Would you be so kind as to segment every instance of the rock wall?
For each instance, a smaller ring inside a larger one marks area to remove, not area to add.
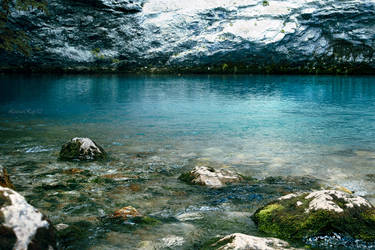
[[[272,72],[301,73],[375,73],[375,63],[374,55],[375,41],[375,0],[369,0],[216,0],[191,0],[187,1],[175,0],[50,0],[47,15],[38,11],[12,13],[12,21],[15,26],[24,29],[29,36],[34,50],[30,57],[1,54],[0,67],[3,71],[22,68],[28,70],[91,71],[156,72],[205,72],[236,73],[247,72],[268,73]]]

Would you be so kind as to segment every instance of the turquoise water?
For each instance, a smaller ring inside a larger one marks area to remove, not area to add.
[[[0,163],[8,168],[18,189],[34,205],[47,214],[54,223],[85,223],[85,242],[72,238],[63,245],[68,248],[86,247],[92,249],[121,249],[145,247],[153,244],[160,248],[165,242],[164,238],[172,237],[182,249],[188,249],[207,238],[219,234],[233,233],[240,230],[247,233],[259,234],[248,216],[259,204],[288,190],[273,191],[267,196],[253,186],[242,187],[239,193],[247,198],[228,198],[224,193],[189,186],[176,180],[180,173],[191,168],[195,161],[207,161],[213,164],[229,166],[239,172],[260,179],[271,176],[307,176],[319,178],[331,185],[343,186],[375,203],[375,77],[311,76],[123,76],[116,75],[94,76],[0,76]],[[57,160],[59,149],[63,143],[76,136],[92,138],[110,153],[111,161],[96,163],[68,163]],[[161,225],[121,229],[109,227],[98,218],[126,205],[132,205],[143,213],[152,215],[162,221]],[[185,221],[175,219],[181,214],[191,211],[202,214],[201,218]],[[66,173],[71,167],[88,170],[88,175]],[[106,179],[97,182],[98,176]],[[262,199],[257,200],[256,195],[262,195]]]

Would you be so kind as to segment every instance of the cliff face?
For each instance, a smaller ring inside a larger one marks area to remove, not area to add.
[[[93,0],[49,0],[48,15],[37,11],[12,13],[12,22],[26,31],[30,38],[34,51],[30,57],[2,54],[0,66],[3,70],[21,68],[35,70],[88,71],[161,72],[259,72],[352,73],[375,73],[375,0],[259,0]]]

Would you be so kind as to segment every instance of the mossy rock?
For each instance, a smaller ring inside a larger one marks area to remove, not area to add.
[[[73,138],[72,140],[67,143],[63,145],[59,156],[61,160],[79,160],[84,161],[101,160],[106,159],[107,155],[103,148],[96,143],[92,140],[88,138]]]
[[[337,190],[323,190],[310,193],[297,193],[284,196],[260,209],[255,212],[252,218],[257,225],[259,230],[270,236],[288,240],[300,240],[306,237],[321,235],[327,235],[333,233],[338,233],[366,241],[375,241],[375,209],[368,201],[361,197]]]

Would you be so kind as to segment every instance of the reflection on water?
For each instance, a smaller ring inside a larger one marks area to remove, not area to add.
[[[7,166],[21,192],[50,216],[52,221],[59,223],[65,221],[71,223],[87,218],[91,232],[90,236],[102,249],[107,245],[109,249],[120,248],[124,241],[134,240],[133,247],[152,242],[175,241],[188,245],[200,239],[195,233],[211,223],[221,223],[217,215],[236,212],[239,217],[222,222],[229,227],[257,233],[252,222],[243,219],[243,214],[248,215],[249,207],[242,204],[234,204],[230,198],[218,193],[212,194],[180,183],[176,178],[182,170],[190,167],[191,161],[199,158],[234,167],[243,174],[259,178],[280,175],[310,175],[344,186],[375,201],[375,185],[372,177],[375,173],[375,77],[291,76],[185,76],[181,77],[159,76],[152,77],[136,76],[78,76],[0,76],[0,164]],[[131,229],[131,233],[99,226],[96,218],[124,205],[134,205],[146,213],[156,214],[160,217],[178,216],[186,212],[199,213],[199,222],[175,221],[171,224],[163,224],[156,229],[144,228]],[[61,145],[73,136],[86,136],[98,141],[112,156],[111,162],[82,164],[58,162],[56,158]],[[77,175],[73,186],[72,176],[63,171],[71,168],[81,168],[87,170],[88,175]],[[107,182],[97,182],[97,176],[118,175]],[[246,196],[246,202],[256,202],[263,192],[258,192],[253,200]],[[252,187],[239,192],[251,193]],[[201,211],[205,207],[214,209]],[[190,188],[192,193],[185,193]]]

